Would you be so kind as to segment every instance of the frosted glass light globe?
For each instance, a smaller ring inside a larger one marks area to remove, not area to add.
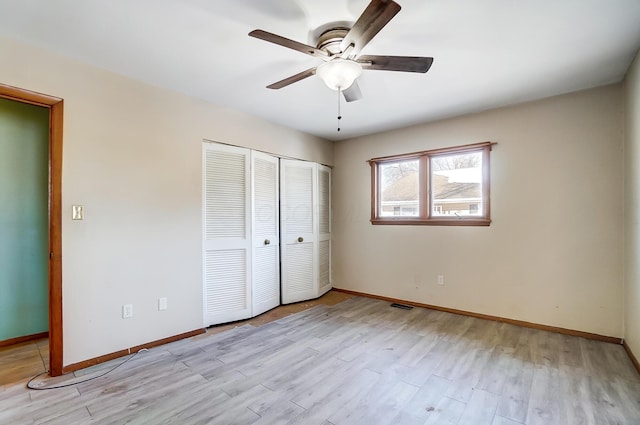
[[[316,73],[331,90],[347,90],[353,83],[362,73],[362,68],[360,64],[354,61],[338,58],[324,63],[317,67]]]

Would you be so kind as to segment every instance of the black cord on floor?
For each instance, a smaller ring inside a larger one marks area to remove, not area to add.
[[[134,358],[142,352],[148,351],[148,349],[144,348],[135,353],[130,357],[114,367],[103,373],[99,375],[83,380],[56,386],[48,387],[42,386],[38,387],[36,386],[32,386],[32,382],[36,379],[44,374],[49,373],[48,370],[44,372],[40,373],[33,377],[27,382],[26,387],[32,390],[47,390],[63,388],[72,386],[83,383],[88,382],[95,379],[100,378],[112,372]]]

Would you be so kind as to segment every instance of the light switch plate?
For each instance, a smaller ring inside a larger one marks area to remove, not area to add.
[[[166,297],[162,297],[158,299],[158,310],[160,311],[167,310],[168,306],[168,301]]]
[[[72,208],[72,219],[75,220],[83,220],[84,218],[84,207],[81,205],[73,205]]]

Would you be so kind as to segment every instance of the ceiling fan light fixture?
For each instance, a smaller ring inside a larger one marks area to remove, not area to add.
[[[324,63],[317,67],[316,73],[331,90],[347,90],[353,83],[362,73],[362,68],[360,64],[355,61],[338,58]]]

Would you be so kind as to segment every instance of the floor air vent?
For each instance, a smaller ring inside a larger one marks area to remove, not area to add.
[[[410,310],[414,308],[411,306],[406,305],[397,303],[393,303],[392,302],[391,307],[400,308],[398,309]]]

